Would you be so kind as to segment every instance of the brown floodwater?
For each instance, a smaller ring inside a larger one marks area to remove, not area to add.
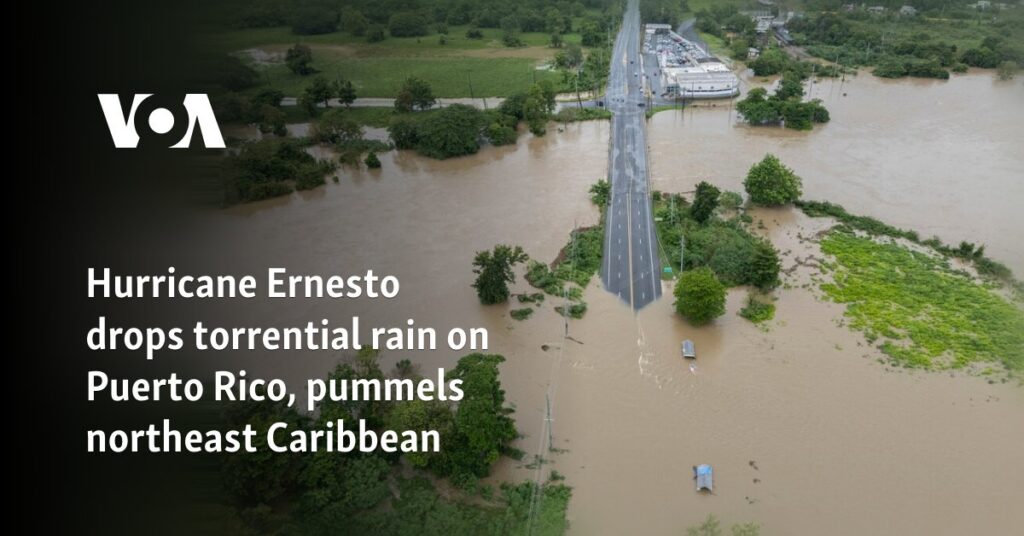
[[[966,75],[955,75],[948,81],[916,79],[886,80],[865,73],[842,80],[823,79],[809,88],[809,97],[822,99],[833,120],[808,132],[737,124],[737,113],[726,104],[658,113],[649,123],[652,164],[652,188],[666,190],[691,190],[701,179],[740,192],[747,169],[767,153],[773,153],[803,178],[804,198],[837,201],[853,213],[873,216],[900,227],[918,230],[923,238],[935,235],[954,245],[962,240],[986,244],[988,254],[1024,274],[1024,248],[1019,245],[1024,236],[1024,137],[1024,80],[997,81],[990,70]]]
[[[506,356],[501,378],[524,438],[516,444],[530,456],[538,452],[553,463],[542,466],[541,477],[556,469],[574,489],[569,512],[573,534],[679,534],[712,513],[727,523],[759,521],[763,534],[1008,534],[1024,525],[1024,462],[1024,389],[959,374],[896,371],[879,362],[879,353],[841,323],[842,307],[821,300],[810,286],[811,268],[797,267],[777,293],[777,316],[764,330],[735,315],[747,296],[742,288],[730,292],[726,314],[707,327],[693,328],[673,314],[670,283],[662,299],[636,314],[593,282],[584,295],[590,309],[584,319],[570,322],[568,341],[551,298],[526,322],[509,319],[510,306],[481,307],[473,290],[470,263],[474,253],[498,243],[521,244],[533,257],[547,261],[557,255],[573,225],[594,225],[600,216],[588,199],[587,188],[607,171],[608,123],[573,124],[539,139],[525,134],[515,146],[486,149],[470,157],[435,162],[404,151],[381,154],[381,170],[340,169],[339,180],[316,190],[217,212],[189,248],[214,269],[260,273],[265,266],[285,266],[293,273],[355,273],[368,269],[401,277],[400,297],[378,302],[254,300],[216,305],[208,316],[236,325],[292,325],[327,316],[338,322],[357,313],[366,325],[400,325],[408,318],[436,328],[484,326],[491,331],[491,351]],[[688,190],[702,178],[737,191],[746,168],[766,151],[775,152],[804,177],[807,196],[840,202],[850,209],[951,240],[966,238],[987,243],[993,255],[1019,268],[1024,251],[1010,236],[1024,227],[1018,208],[1024,158],[1013,144],[1021,126],[1021,87],[997,86],[989,76],[966,76],[947,83],[885,82],[863,76],[844,85],[845,100],[828,101],[834,122],[809,134],[734,127],[727,107],[656,115],[649,130],[655,189]],[[298,389],[305,378],[323,376],[341,356],[298,352],[199,357],[206,367],[244,366],[253,374],[286,378]],[[788,209],[754,211],[789,268],[818,251],[809,238],[828,224]],[[454,364],[461,352],[387,352],[385,365],[407,356],[426,370]],[[702,462],[715,466],[715,494],[695,493],[691,467]],[[533,479],[537,472],[506,458],[490,481]],[[678,355],[683,338],[694,339],[699,356],[693,370]],[[550,395],[554,452],[549,452],[543,433]]]

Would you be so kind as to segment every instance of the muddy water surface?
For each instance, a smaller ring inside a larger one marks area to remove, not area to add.
[[[704,179],[722,187],[742,192],[742,180],[750,166],[770,151],[803,178],[805,198],[837,201],[854,213],[873,216],[897,226],[918,230],[924,238],[935,234],[951,244],[964,240],[987,244],[988,254],[1024,274],[1024,249],[1018,245],[1024,237],[1024,141],[1024,81],[1001,82],[985,71],[967,75],[955,75],[948,81],[926,80],[884,80],[865,73],[844,80],[823,80],[808,88],[809,97],[822,99],[831,113],[831,122],[806,133],[776,128],[736,125],[736,113],[727,104],[658,113],[649,123],[653,188],[665,190],[692,190],[696,183]]]
[[[296,273],[358,272],[370,268],[402,278],[400,298],[376,303],[252,301],[242,310],[232,303],[210,314],[236,325],[286,325],[359,314],[366,325],[403,323],[408,317],[437,328],[483,326],[491,331],[491,350],[507,357],[501,376],[523,437],[518,448],[554,461],[541,471],[558,470],[575,490],[569,511],[574,534],[679,534],[711,513],[728,523],[758,521],[766,534],[1009,534],[1024,524],[1024,469],[1019,452],[1024,439],[1024,389],[957,375],[896,372],[877,362],[878,352],[841,324],[841,307],[818,300],[809,288],[810,268],[794,269],[789,288],[777,292],[777,316],[764,331],[735,315],[746,297],[743,289],[730,292],[727,314],[708,327],[693,328],[673,315],[671,292],[636,316],[595,282],[587,290],[588,316],[569,325],[571,340],[562,341],[563,323],[547,303],[525,323],[509,319],[507,306],[481,307],[470,285],[472,252],[500,243],[520,244],[536,259],[553,259],[573,225],[595,224],[599,216],[586,197],[589,185],[606,173],[608,124],[592,121],[538,139],[525,135],[514,147],[484,149],[476,156],[438,162],[400,151],[381,154],[381,171],[340,170],[338,183],[287,198],[235,208],[213,215],[208,235],[193,245],[223,268],[257,273],[263,266],[282,265]],[[844,87],[848,96],[832,105],[833,123],[810,134],[734,127],[725,108],[658,114],[650,125],[655,189],[688,190],[701,178],[738,191],[745,168],[770,149],[804,176],[808,197],[833,199],[856,211],[947,238],[984,240],[997,257],[1020,265],[1024,252],[1006,230],[1024,228],[1018,208],[1024,159],[1010,144],[1021,123],[1020,87],[995,87],[988,76],[958,78],[949,84],[889,83],[862,77]],[[756,212],[789,267],[816,251],[809,238],[828,224],[786,209]],[[300,381],[326,373],[339,356],[297,353],[226,357],[256,373]],[[386,354],[386,364],[406,356],[429,368],[452,365],[460,353],[441,351]],[[713,463],[717,482],[714,496],[694,493],[690,466]],[[492,480],[533,478],[534,471],[504,459]],[[680,340],[694,339],[699,355],[693,370],[677,355]],[[542,434],[549,394],[555,453],[549,452]],[[960,132],[942,133],[937,105]],[[982,186],[964,188],[956,183],[957,168]],[[914,133],[917,141],[901,141],[898,132]]]

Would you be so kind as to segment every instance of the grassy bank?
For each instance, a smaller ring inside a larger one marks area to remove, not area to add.
[[[822,250],[836,261],[825,268],[833,270],[833,282],[822,284],[821,288],[833,300],[847,305],[846,314],[852,327],[864,332],[870,342],[880,342],[880,349],[896,363],[909,367],[936,369],[957,369],[979,364],[981,373],[990,374],[995,370],[985,365],[1001,365],[1010,377],[1019,377],[1024,367],[1024,312],[992,289],[960,270],[953,269],[945,256],[914,251],[889,239],[879,240],[856,234],[848,228],[840,228],[830,233],[821,243]]]

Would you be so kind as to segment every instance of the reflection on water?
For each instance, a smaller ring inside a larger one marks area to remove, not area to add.
[[[501,243],[520,244],[536,259],[551,260],[574,225],[595,224],[599,214],[588,202],[587,187],[606,173],[608,123],[591,121],[539,139],[525,134],[515,147],[487,148],[471,157],[436,162],[405,151],[381,154],[382,170],[339,169],[339,181],[314,191],[226,210],[213,216],[206,236],[189,245],[225,270],[257,272],[265,266],[284,265],[293,273],[358,272],[368,268],[401,277],[402,293],[397,300],[349,303],[322,301],[227,303],[209,314],[233,325],[291,325],[317,318],[359,314],[367,326],[399,323],[410,317],[437,328],[487,326],[494,351],[507,357],[501,376],[524,437],[517,446],[532,456],[541,437],[549,382],[553,385],[553,443],[559,453],[541,452],[575,489],[569,512],[575,534],[678,534],[711,513],[728,522],[759,521],[767,534],[1008,534],[1024,523],[1020,445],[1024,444],[1024,389],[968,377],[891,371],[877,360],[881,354],[839,323],[841,309],[802,287],[811,272],[799,267],[789,276],[790,288],[777,291],[777,316],[764,331],[735,315],[746,299],[743,289],[730,292],[726,314],[709,327],[693,328],[673,314],[671,285],[666,282],[664,298],[635,315],[595,282],[586,291],[587,317],[570,323],[571,341],[562,340],[563,324],[548,302],[526,322],[510,320],[507,306],[482,307],[471,288],[473,252]],[[689,190],[701,178],[738,191],[747,166],[769,150],[803,175],[808,198],[827,198],[859,211],[953,241],[966,238],[987,242],[991,253],[1024,273],[1022,249],[1010,234],[1024,228],[1018,208],[1024,159],[1011,144],[1021,137],[1021,88],[996,86],[988,76],[959,77],[948,83],[890,83],[862,75],[828,100],[834,122],[809,134],[732,126],[727,108],[658,114],[651,124],[651,154],[657,190]],[[788,209],[754,211],[789,268],[815,250],[809,238],[825,224]],[[339,356],[296,353],[225,357],[255,374],[276,375],[296,382],[325,373]],[[387,354],[387,364],[406,356],[428,368],[452,365],[459,354],[441,351]],[[710,462],[717,476],[714,496],[694,493],[690,466]],[[505,459],[493,480],[532,478],[534,473]],[[695,371],[679,356],[679,342],[692,338],[698,351]]]

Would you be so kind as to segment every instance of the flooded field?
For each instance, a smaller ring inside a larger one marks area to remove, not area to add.
[[[659,112],[649,123],[653,189],[689,191],[703,179],[725,188],[742,191],[742,180],[750,166],[770,151],[804,179],[804,198],[837,201],[853,213],[873,216],[900,227],[915,229],[924,237],[935,235],[954,245],[962,240],[986,244],[988,255],[1010,266],[1017,274],[1024,273],[1024,250],[1021,246],[1024,212],[1019,209],[1024,199],[1024,159],[1020,145],[1024,135],[1024,83],[1019,79],[1001,83],[989,71],[954,76],[948,81],[914,79],[886,80],[864,73],[844,80],[823,80],[807,89],[810,97],[822,99],[833,120],[808,132],[736,125],[736,111],[719,102],[715,108],[694,107],[684,112]]]
[[[673,314],[671,290],[637,315],[594,282],[586,291],[589,313],[568,327],[572,339],[563,344],[563,323],[550,302],[524,323],[509,319],[507,306],[481,307],[471,286],[473,253],[498,243],[519,244],[536,259],[553,259],[574,225],[594,225],[600,216],[588,199],[587,188],[607,172],[608,122],[572,124],[541,139],[524,134],[516,146],[485,149],[471,157],[436,162],[405,151],[381,154],[382,170],[339,170],[339,182],[285,198],[228,209],[211,216],[206,235],[190,245],[199,256],[217,260],[212,269],[251,271],[282,264],[295,273],[361,272],[367,269],[400,276],[403,291],[396,300],[366,303],[254,301],[240,313],[233,303],[209,314],[237,325],[289,325],[323,317],[339,319],[358,313],[366,325],[403,323],[408,317],[437,328],[484,326],[491,331],[491,351],[507,356],[501,378],[524,438],[516,445],[530,455],[540,451],[575,489],[569,512],[573,534],[679,534],[711,513],[728,523],[757,521],[765,534],[1009,534],[1024,524],[1021,447],[1024,442],[1024,389],[960,375],[894,371],[877,361],[881,354],[839,322],[842,310],[801,287],[810,272],[795,270],[789,290],[778,290],[777,315],[764,331],[736,315],[746,291],[731,291],[726,314],[709,327],[694,329]],[[1021,245],[1024,158],[1015,146],[1024,124],[1021,87],[995,85],[988,74],[955,78],[951,83],[886,82],[862,75],[828,98],[828,82],[816,88],[832,111],[833,123],[809,133],[735,127],[726,107],[659,114],[649,123],[654,189],[685,191],[701,179],[737,191],[748,166],[770,150],[804,177],[806,197],[840,202],[852,210],[953,241],[967,239],[988,243],[990,254],[1024,273],[1024,249]],[[784,209],[755,211],[788,267],[815,246],[803,240],[826,224]],[[254,373],[297,381],[327,373],[338,357],[296,352],[227,358]],[[459,353],[386,353],[386,365],[406,356],[428,369],[455,364]],[[717,478],[714,496],[694,493],[690,466],[710,462]],[[533,478],[535,472],[504,459],[492,481]],[[682,338],[694,339],[699,355],[694,371],[678,356]],[[542,433],[549,392],[555,453],[548,452]]]

